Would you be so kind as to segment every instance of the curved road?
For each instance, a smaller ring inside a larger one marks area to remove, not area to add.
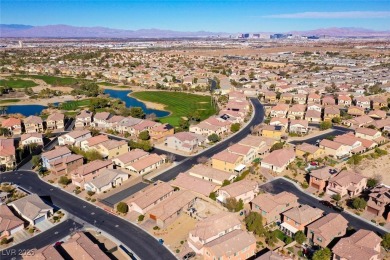
[[[63,209],[87,223],[92,224],[116,238],[129,248],[142,259],[165,259],[163,260],[175,259],[174,255],[166,248],[160,244],[156,239],[138,227],[79,198],[70,194],[43,181],[32,171],[19,170],[17,171],[4,173],[0,174],[0,182],[13,182],[33,193],[37,193],[40,196],[49,197],[52,203],[56,206]],[[197,158],[205,156],[209,158],[216,153],[225,150],[232,141],[234,143],[239,141],[250,133],[250,128],[262,122],[264,118],[264,111],[262,106],[257,98],[251,98],[254,108],[254,116],[251,122],[238,133],[234,136],[220,143],[198,155],[186,159],[176,167],[158,176],[156,180],[168,181],[172,179],[182,172],[192,167],[192,165],[197,163]],[[35,248],[55,242],[60,238],[70,234],[70,226],[75,225],[79,226],[81,224],[75,224],[71,221],[67,221],[39,235],[9,249],[22,249],[26,250]],[[12,257],[2,253],[11,252],[5,250],[0,253],[2,259],[7,259]]]
[[[249,123],[235,135],[230,138],[219,143],[215,145],[209,149],[197,155],[188,158],[184,160],[184,162],[152,179],[154,181],[159,180],[167,182],[171,180],[176,177],[179,173],[184,172],[190,169],[193,165],[197,164],[198,158],[203,157],[211,158],[215,154],[227,149],[231,143],[236,143],[246,137],[250,132],[251,127],[259,124],[263,122],[264,116],[264,110],[262,105],[257,98],[250,98],[251,101],[254,107],[253,111],[255,113],[253,118],[251,122]]]

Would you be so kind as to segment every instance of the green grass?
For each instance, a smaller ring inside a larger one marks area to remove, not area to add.
[[[16,77],[26,78],[30,78],[43,80],[46,83],[51,85],[62,86],[71,86],[76,84],[82,81],[84,81],[88,82],[89,81],[84,79],[80,79],[65,77],[60,77],[45,75],[19,75]]]
[[[7,80],[0,80],[0,86],[6,87],[17,88],[28,88],[37,86],[39,85],[30,80],[26,80],[10,78]]]
[[[284,241],[287,236],[280,230],[278,229],[277,228],[274,232],[276,233],[276,237],[280,239],[282,241]]]
[[[79,109],[77,108],[88,106],[90,103],[90,99],[84,99],[86,100],[71,101],[65,102],[60,105],[60,108],[64,110],[68,110],[69,111]]]
[[[15,103],[20,101],[20,99],[7,99],[5,100],[0,100],[0,104],[9,103]]]
[[[211,106],[211,100],[210,96],[204,96],[179,92],[146,91],[144,92],[135,92],[131,94],[134,97],[141,100],[146,101],[163,104],[166,110],[170,111],[172,113],[168,116],[159,119],[163,123],[168,123],[174,126],[178,126],[181,118],[187,116],[191,113],[198,111],[202,120],[203,120],[216,113],[215,107]]]
[[[112,83],[106,82],[97,82],[98,85],[107,86],[115,86],[117,85]]]

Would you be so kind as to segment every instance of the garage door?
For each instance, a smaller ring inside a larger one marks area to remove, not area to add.
[[[367,207],[367,211],[376,215],[378,214],[378,211],[376,209],[369,207]]]
[[[321,187],[317,184],[313,183],[311,183],[311,186],[314,188],[318,189]]]
[[[44,216],[40,217],[34,220],[34,224],[37,224],[45,220],[46,218],[47,217]]]
[[[19,231],[23,230],[24,226],[23,224],[18,227],[11,230],[10,233],[12,235],[18,232]]]

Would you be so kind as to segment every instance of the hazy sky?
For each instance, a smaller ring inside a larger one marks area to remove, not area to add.
[[[256,0],[247,0],[243,1],[231,0],[202,0],[194,1],[184,0],[154,1],[114,0],[110,1],[96,0],[61,0],[0,0],[0,22],[4,24],[21,24],[36,25],[65,24],[79,26],[101,26],[122,29],[136,29],[149,28],[168,29],[184,31],[194,31],[203,30],[217,32],[283,32],[293,30],[303,30],[330,27],[361,27],[379,30],[390,30],[390,0]]]

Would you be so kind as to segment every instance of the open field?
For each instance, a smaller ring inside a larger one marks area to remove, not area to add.
[[[78,108],[88,106],[90,103],[90,99],[86,99],[84,100],[70,101],[62,103],[59,107],[64,110],[66,110],[70,111],[78,109]]]
[[[34,87],[39,85],[30,80],[26,80],[10,78],[8,79],[1,79],[0,82],[0,86],[6,87],[17,88],[29,88]]]
[[[20,101],[20,99],[6,99],[4,100],[0,100],[0,104],[11,103],[15,103]]]
[[[212,106],[210,96],[203,96],[178,92],[149,91],[143,92],[137,92],[131,93],[131,96],[141,100],[150,102],[157,103],[164,105],[164,109],[169,111],[172,113],[166,117],[160,118],[160,121],[164,123],[168,123],[174,126],[178,126],[179,122],[182,117],[187,117],[191,113],[198,112],[200,116],[201,120],[203,120],[216,113],[216,109]]]

